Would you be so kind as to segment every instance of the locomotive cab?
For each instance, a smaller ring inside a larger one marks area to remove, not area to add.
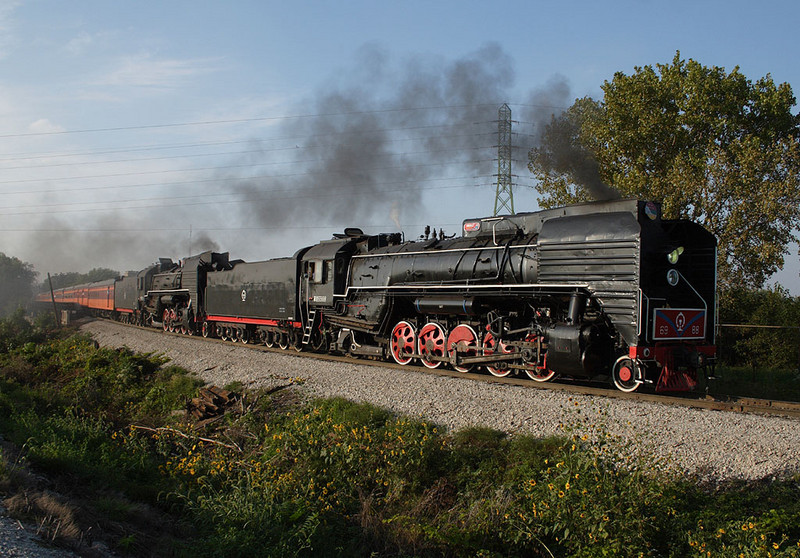
[[[344,234],[336,234],[332,240],[324,241],[306,250],[301,257],[301,285],[302,295],[300,299],[311,307],[332,306],[344,296],[348,283],[348,272],[351,258],[361,252],[366,252],[399,243],[400,233],[370,235],[366,235],[358,228],[347,228]]]
[[[301,300],[310,307],[318,307],[333,306],[335,297],[343,294],[345,286],[347,263],[356,248],[354,239],[336,239],[326,241],[310,248],[303,254],[301,262],[301,278],[300,287],[302,295]]]

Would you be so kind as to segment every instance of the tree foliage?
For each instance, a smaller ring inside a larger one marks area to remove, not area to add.
[[[110,279],[118,277],[120,273],[111,269],[105,268],[94,268],[86,273],[70,272],[58,273],[51,276],[52,286],[55,289]],[[49,290],[50,286],[46,278],[41,286],[41,290]]]
[[[749,290],[739,287],[730,291],[730,297],[734,303],[723,306],[720,310],[720,322],[724,324],[744,324],[737,327],[723,328],[719,341],[721,358],[728,364],[750,366],[754,368],[770,368],[797,369],[800,365],[800,297],[792,297],[788,290],[778,285],[767,289]]]
[[[756,288],[781,267],[794,231],[800,224],[800,125],[791,111],[796,102],[789,84],[776,85],[768,75],[752,83],[736,67],[729,74],[724,68],[704,66],[693,60],[684,61],[677,52],[671,64],[637,67],[631,76],[620,72],[603,84],[604,100],[578,99],[569,109],[556,118],[542,131],[540,144],[529,153],[529,167],[539,182],[540,206],[548,207],[590,199],[607,199],[614,194],[597,188],[597,184],[611,184],[621,196],[660,200],[667,218],[690,218],[703,224],[719,238],[719,276],[723,288],[741,284]]]
[[[31,299],[33,292],[33,287],[37,274],[31,265],[16,258],[0,253],[0,299],[0,316],[5,316],[14,312],[17,308],[25,306]]]

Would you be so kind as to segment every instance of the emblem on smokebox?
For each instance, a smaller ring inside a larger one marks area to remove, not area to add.
[[[653,323],[653,340],[678,339],[700,339],[704,338],[706,329],[706,314],[705,310],[697,309],[680,309],[660,308],[654,310]]]
[[[247,291],[243,289],[241,293],[241,298],[242,302],[245,302],[247,297]]]

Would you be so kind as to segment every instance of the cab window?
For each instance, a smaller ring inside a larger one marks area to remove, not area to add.
[[[314,260],[306,262],[306,272],[309,282],[316,284],[321,284],[326,282],[324,261],[319,260]]]

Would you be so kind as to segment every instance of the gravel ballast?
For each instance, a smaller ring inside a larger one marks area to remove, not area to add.
[[[358,402],[368,402],[400,414],[426,419],[453,430],[471,426],[489,427],[511,433],[521,432],[538,436],[577,436],[596,441],[601,438],[626,454],[652,456],[663,467],[668,467],[712,481],[731,480],[751,480],[782,477],[800,472],[800,420],[698,409],[496,384],[426,374],[411,368],[407,371],[377,366],[324,361],[286,353],[256,351],[240,345],[208,342],[202,339],[170,335],[104,321],[92,321],[81,328],[103,346],[114,347],[126,346],[135,351],[163,353],[172,363],[195,373],[206,383],[221,386],[237,380],[249,388],[268,388],[291,383],[294,377],[305,381],[292,387],[302,396],[341,397]]]
[[[7,516],[5,508],[0,504],[0,556],[8,558],[75,558],[79,555],[67,550],[45,547],[35,531],[35,526],[29,525],[25,526],[18,521]]]
[[[7,516],[6,508],[0,504],[0,556],[8,558],[77,558],[77,554],[66,550],[46,547],[38,535],[33,525],[24,525],[20,522]]]

